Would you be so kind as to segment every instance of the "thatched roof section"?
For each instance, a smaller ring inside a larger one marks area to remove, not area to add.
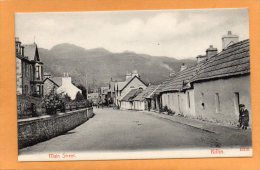
[[[221,52],[214,56],[210,58],[197,69],[197,73],[196,74],[192,79],[193,82],[207,80],[219,78],[224,78],[239,75],[249,74],[250,72],[250,63],[249,44],[249,40],[247,39],[248,40],[241,41],[230,46]]]
[[[154,91],[157,86],[155,85],[151,85],[149,86],[143,91],[136,96],[133,100],[134,101],[142,101],[149,95]]]

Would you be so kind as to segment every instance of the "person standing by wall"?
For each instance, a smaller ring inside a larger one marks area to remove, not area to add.
[[[243,127],[241,128],[246,130],[249,124],[249,113],[247,109],[246,109],[244,104],[240,104],[239,107],[240,105],[239,118],[239,127]]]

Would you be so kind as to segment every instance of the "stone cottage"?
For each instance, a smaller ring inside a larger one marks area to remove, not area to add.
[[[233,35],[229,31],[227,36],[223,36],[222,40],[223,44],[223,50],[219,53],[207,59],[199,68],[195,76],[192,81],[194,89],[195,107],[196,116],[215,121],[220,122],[231,124],[236,124],[238,120],[239,114],[239,104],[244,104],[248,110],[251,118],[251,111],[250,88],[250,61],[249,44],[249,40],[239,41],[238,36]]]

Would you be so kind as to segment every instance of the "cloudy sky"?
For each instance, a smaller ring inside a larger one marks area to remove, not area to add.
[[[235,34],[239,35],[240,40],[249,38],[249,21],[247,9],[215,9],[213,10],[180,10],[146,11],[103,12],[83,12],[61,13],[18,13],[15,17],[15,28],[16,36],[24,43],[33,43],[34,37],[39,47],[49,49],[58,44],[63,43],[71,43],[83,47],[87,49],[103,47],[112,52],[133,51],[139,53],[143,53],[152,55],[174,57],[179,59],[184,58],[195,57],[200,54],[204,54],[207,47],[211,44],[221,50],[221,38],[229,29]]]

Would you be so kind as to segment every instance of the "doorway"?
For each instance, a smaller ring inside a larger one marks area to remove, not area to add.
[[[239,111],[240,97],[238,92],[235,92],[234,95],[234,101],[235,111],[235,115],[239,116]]]

